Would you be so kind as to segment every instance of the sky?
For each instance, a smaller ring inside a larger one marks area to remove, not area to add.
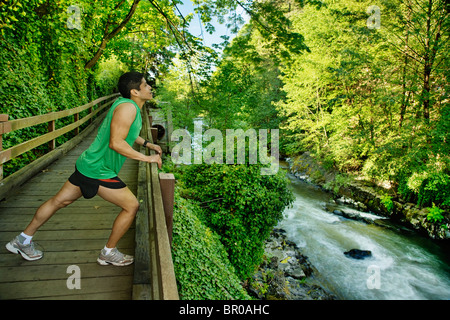
[[[219,37],[225,35],[230,37],[229,42],[237,35],[231,33],[226,27],[225,24],[219,24],[215,18],[212,23],[216,30],[212,35],[207,32],[204,25],[201,22],[199,16],[195,14],[194,19],[191,21],[189,30],[192,35],[197,36],[203,39],[205,45],[210,47],[214,44],[219,44],[224,41]],[[182,14],[185,16],[190,13],[194,13],[194,7],[191,0],[183,0],[183,5],[177,5]]]

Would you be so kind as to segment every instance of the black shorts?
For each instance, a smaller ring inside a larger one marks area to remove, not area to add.
[[[80,187],[82,194],[84,198],[89,199],[93,198],[97,194],[100,185],[112,189],[118,189],[125,188],[126,184],[117,176],[113,178],[107,179],[95,179],[87,177],[82,174],[75,168],[75,172],[68,178],[69,182],[76,186]]]

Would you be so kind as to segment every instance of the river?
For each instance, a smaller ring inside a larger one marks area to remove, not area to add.
[[[295,200],[291,208],[286,208],[283,219],[278,226],[286,231],[288,238],[295,242],[304,255],[308,256],[312,265],[317,269],[313,281],[336,295],[339,299],[364,300],[413,300],[450,299],[450,249],[413,232],[397,232],[391,229],[359,221],[346,219],[326,211],[323,206],[332,201],[332,196],[315,186],[297,178],[293,175],[288,173],[291,183],[290,187],[295,195]],[[351,249],[370,250],[373,256],[360,260],[347,257],[344,253]],[[342,210],[356,210],[341,205]]]

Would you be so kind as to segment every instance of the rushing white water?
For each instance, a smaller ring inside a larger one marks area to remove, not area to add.
[[[410,232],[398,232],[379,226],[342,218],[324,210],[324,203],[330,202],[330,195],[311,185],[289,175],[292,182],[291,187],[296,199],[292,207],[285,210],[283,219],[278,226],[286,231],[288,237],[295,242],[317,270],[315,280],[341,299],[368,299],[386,300],[403,299],[407,300],[450,299],[450,251],[428,239]],[[358,260],[347,257],[344,252],[351,249],[370,250],[373,256],[362,260]]]

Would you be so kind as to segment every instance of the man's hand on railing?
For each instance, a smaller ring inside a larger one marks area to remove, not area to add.
[[[154,150],[155,152],[161,156],[162,154],[162,150],[160,146],[155,144],[148,143],[147,146],[150,150]]]
[[[162,160],[159,154],[154,154],[156,155],[147,156],[147,162],[150,163],[157,163],[159,169],[161,169],[162,165]]]

